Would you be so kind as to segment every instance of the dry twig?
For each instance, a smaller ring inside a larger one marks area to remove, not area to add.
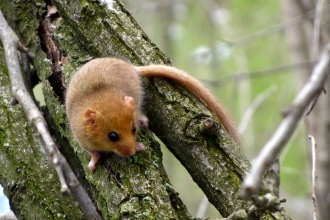
[[[315,11],[319,16],[315,16],[314,21],[313,27],[312,44],[311,43],[312,47],[311,49],[312,51],[312,60],[316,60],[318,58],[319,48],[320,29],[322,14],[323,10],[324,0],[318,0],[317,3]]]
[[[311,76],[307,84],[303,88],[292,103],[290,108],[282,122],[270,140],[266,143],[256,160],[250,172],[246,177],[243,183],[241,191],[241,195],[243,198],[247,198],[258,192],[261,186],[262,178],[266,171],[272,164],[277,157],[279,153],[288,141],[293,133],[297,124],[302,117],[309,105],[322,90],[329,71],[326,71],[330,60],[330,43],[326,46],[325,50],[314,68]]]
[[[247,127],[249,122],[252,118],[252,116],[255,112],[258,107],[270,96],[277,90],[277,86],[274,85],[264,91],[256,97],[248,108],[245,112],[239,125],[237,130],[238,130],[240,134],[243,134]]]
[[[321,10],[312,10],[307,13],[303,15],[300,15],[288,21],[276,25],[269,28],[264,29],[250,35],[237,40],[232,43],[233,46],[236,46],[248,43],[256,40],[257,39],[276,33],[280,31],[285,30],[301,23],[308,19],[314,18],[315,19],[320,16],[322,11],[324,10],[328,10],[330,6],[329,4],[324,7],[321,8]]]
[[[17,54],[18,49],[28,55],[31,59],[35,56],[19,43],[17,36],[8,25],[0,9],[0,38],[4,48],[8,70],[11,83],[12,93],[13,99],[12,103],[16,103],[20,104],[29,122],[33,128],[35,133],[44,149],[51,163],[58,174],[61,185],[61,193],[71,192],[75,197],[87,218],[92,219],[102,219],[102,218],[97,211],[88,195],[86,193],[68,164],[65,158],[61,155],[48,130],[47,124],[44,118],[30,96],[24,84]]]
[[[316,211],[317,213],[316,199],[317,201],[316,194],[316,164],[315,166],[316,160],[316,152],[317,146],[316,148],[315,140],[313,136],[309,135],[310,142],[312,150],[312,193],[313,213],[313,220],[317,220]]]
[[[251,72],[232,73],[217,80],[210,80],[202,79],[202,81],[208,84],[210,84],[214,86],[221,86],[232,81],[240,81],[245,80],[251,78],[268,76],[274,74],[281,74],[286,71],[290,70],[311,68],[313,65],[313,63],[309,61],[305,61],[300,63],[287,65],[279,66],[273,68],[262,70]]]
[[[209,202],[206,196],[204,195],[202,200],[199,205],[196,215],[196,218],[203,218],[205,215],[207,209],[209,205]]]

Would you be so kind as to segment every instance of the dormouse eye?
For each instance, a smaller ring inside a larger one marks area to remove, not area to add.
[[[132,133],[135,134],[136,132],[136,128],[133,124],[132,129]]]
[[[109,140],[113,142],[115,142],[119,140],[119,135],[115,132],[110,132],[108,136]]]

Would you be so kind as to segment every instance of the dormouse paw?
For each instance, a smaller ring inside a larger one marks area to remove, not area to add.
[[[137,142],[136,145],[136,151],[141,151],[145,150],[145,147],[143,143],[139,142]]]
[[[96,165],[98,161],[100,158],[100,154],[97,152],[90,152],[91,158],[90,163],[89,161],[88,168],[91,169],[89,170],[93,172],[96,168]]]
[[[141,126],[146,127],[144,128],[148,129],[149,123],[149,122],[148,118],[144,115],[140,114],[138,117],[138,119],[141,124]]]

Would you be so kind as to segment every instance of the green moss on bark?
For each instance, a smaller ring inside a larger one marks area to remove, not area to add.
[[[11,97],[8,76],[3,71],[0,75],[0,130],[0,165],[2,168],[0,174],[0,182],[5,189],[5,193],[10,199],[11,207],[19,219],[66,219],[62,217],[64,216],[70,220],[76,217],[83,218],[80,210],[77,206],[75,201],[70,197],[63,197],[60,193],[60,187],[57,179],[57,175],[42,151],[38,141],[25,117],[21,108],[19,105],[13,106],[9,105]],[[1,62],[1,69],[4,69],[3,63]],[[4,57],[0,55],[2,61]]]
[[[56,73],[60,80],[61,86],[65,87],[76,70],[89,59],[101,56],[112,56],[121,57],[138,64],[163,63],[169,64],[167,57],[152,43],[119,1],[115,1],[110,11],[98,1],[77,1],[61,0],[47,1],[47,5],[40,1],[15,1],[15,11],[20,14],[15,20],[15,30],[36,55],[34,65],[43,84],[43,91],[47,108],[45,112],[56,140],[68,160],[96,205],[106,219],[187,219],[191,218],[184,205],[170,184],[162,164],[162,155],[158,144],[154,142],[152,137],[144,134],[139,137],[146,146],[146,151],[139,153],[123,163],[113,163],[110,155],[103,154],[96,171],[92,173],[86,168],[90,156],[80,148],[74,140],[68,126],[63,105],[60,104],[61,95],[49,77]],[[162,140],[187,169],[211,201],[225,217],[238,208],[246,208],[247,204],[237,198],[242,178],[249,168],[249,164],[239,148],[223,130],[211,137],[206,137],[189,128],[191,121],[198,121],[198,125],[206,117],[213,117],[203,104],[179,86],[162,79],[148,79],[144,81],[148,89],[147,101],[144,107],[150,120],[152,130],[164,139]],[[72,198],[60,196],[57,176],[49,165],[18,106],[9,108],[9,94],[0,107],[5,114],[0,116],[4,123],[0,128],[0,143],[4,143],[0,149],[1,165],[13,168],[0,175],[0,181],[5,187],[17,215],[25,219],[58,219],[62,218],[75,219],[83,217]],[[56,6],[57,14],[53,17],[50,31],[47,35],[56,48],[52,52],[40,42],[34,30],[39,30],[38,26],[47,13],[47,7]],[[12,133],[25,134],[16,139],[10,139]],[[32,206],[29,212],[23,204],[32,201]],[[9,148],[12,144],[16,148]]]

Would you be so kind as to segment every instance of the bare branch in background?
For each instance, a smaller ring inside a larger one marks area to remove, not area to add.
[[[239,125],[237,131],[241,134],[243,134],[246,129],[248,124],[252,117],[252,116],[256,110],[260,105],[265,100],[277,90],[277,86],[274,85],[272,86],[257,96],[246,111],[245,112]]]
[[[285,22],[271,27],[257,32],[250,35],[237,40],[233,42],[232,43],[233,46],[237,46],[248,43],[255,40],[260,38],[265,37],[278,32],[289,28],[299,24],[303,22],[307,19],[316,18],[320,16],[322,11],[324,10],[328,10],[330,6],[330,5],[326,5],[328,6],[323,7],[321,11],[315,10],[309,11],[311,12],[306,13],[306,15],[301,15],[294,18],[290,20]]]
[[[316,149],[317,149],[314,137],[310,135],[309,134],[310,143],[312,150],[312,196],[313,212],[312,210],[313,216],[313,220],[317,220],[316,211],[317,213],[317,208],[316,201],[317,203],[316,192],[316,164]]]
[[[17,49],[27,53],[28,57],[32,58],[35,56],[19,43],[17,36],[8,25],[0,9],[0,38],[4,48],[8,70],[11,83],[12,93],[13,99],[20,104],[29,122],[33,128],[35,133],[39,140],[51,163],[58,174],[61,185],[61,192],[66,193],[71,192],[74,196],[88,219],[102,219],[102,218],[97,211],[88,195],[86,193],[68,164],[65,158],[61,155],[48,130],[47,124],[44,118],[30,96],[24,84],[24,83],[17,54]]]
[[[285,117],[272,137],[266,144],[257,158],[249,173],[244,180],[241,191],[241,197],[247,198],[258,192],[261,186],[262,177],[270,166],[271,166],[281,150],[289,140],[295,129],[297,124],[310,104],[322,90],[329,71],[326,71],[330,60],[330,42],[326,47],[319,61],[314,68],[311,76],[308,82],[299,93],[291,105],[285,116]]]
[[[318,58],[319,50],[320,27],[322,15],[323,10],[324,0],[319,0],[317,1],[316,10],[316,14],[320,15],[319,16],[315,16],[314,20],[313,29],[312,41],[311,56],[312,60],[316,60]]]
[[[247,78],[262,77],[274,74],[280,73],[284,71],[295,69],[302,69],[312,67],[313,62],[308,61],[300,63],[287,65],[285,65],[276,67],[268,69],[257,71],[252,72],[234,73],[231,74],[223,77],[217,80],[204,80],[202,79],[200,80],[206,83],[215,86],[220,86],[227,83],[231,81],[239,81],[243,80]]]
[[[202,200],[199,205],[196,215],[196,218],[203,218],[205,215],[207,209],[209,205],[209,202],[206,196],[204,195]]]

